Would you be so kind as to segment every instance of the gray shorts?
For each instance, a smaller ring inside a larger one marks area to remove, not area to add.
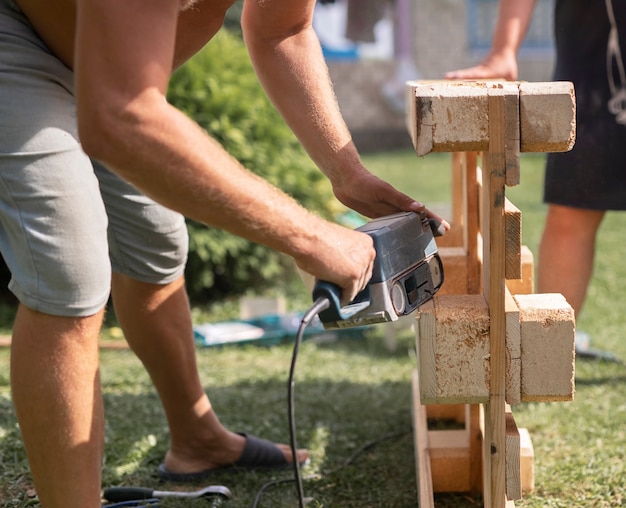
[[[112,270],[145,282],[161,284],[170,282],[183,275],[188,246],[186,225],[182,216],[152,201],[102,166],[85,155],[78,140],[72,72],[49,52],[12,0],[0,0],[0,250],[12,274],[10,289],[25,306],[45,313],[64,316],[88,316],[100,310],[108,301]]]

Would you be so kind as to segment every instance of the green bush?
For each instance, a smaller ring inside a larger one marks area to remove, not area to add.
[[[281,188],[308,209],[326,218],[333,217],[340,208],[333,195],[327,178],[318,170],[267,98],[255,75],[245,46],[240,37],[223,30],[209,44],[173,76],[168,93],[168,101],[192,118],[248,169]],[[240,294],[252,288],[259,291],[274,285],[277,280],[287,281],[293,274],[292,263],[277,252],[188,219],[190,238],[190,253],[186,275],[190,296],[193,302],[207,302],[219,298]]]

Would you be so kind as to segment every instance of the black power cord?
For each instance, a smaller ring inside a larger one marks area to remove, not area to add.
[[[304,314],[298,329],[293,350],[288,381],[288,413],[290,440],[290,444],[293,460],[294,478],[287,478],[275,480],[265,484],[258,490],[251,508],[258,508],[263,494],[268,488],[281,484],[295,481],[299,505],[299,508],[305,508],[306,503],[304,493],[300,464],[297,459],[297,449],[295,419],[295,405],[294,396],[296,363],[301,343],[302,343],[304,330],[318,314],[329,307],[331,303],[327,297],[320,297],[314,303]],[[411,431],[400,431],[387,434],[362,446],[353,453],[337,470],[351,464],[357,456],[379,443],[405,435]]]
[[[296,338],[293,350],[288,383],[288,406],[289,422],[290,442],[299,506],[301,508],[305,507],[304,493],[299,461],[297,459],[297,451],[295,421],[295,404],[294,400],[295,372],[296,363],[305,328],[309,325],[316,315],[329,307],[331,303],[329,299],[325,297],[320,297],[314,303],[305,313],[301,321]]]

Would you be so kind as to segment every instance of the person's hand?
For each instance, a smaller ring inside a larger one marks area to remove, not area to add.
[[[518,75],[518,67],[515,55],[510,55],[494,54],[488,56],[482,63],[474,67],[447,72],[444,77],[447,79],[467,79],[482,80],[495,79],[516,80]]]
[[[360,172],[352,174],[350,178],[342,182],[334,182],[333,191],[335,195],[343,204],[367,217],[374,218],[399,212],[410,211],[418,213],[424,211],[427,217],[437,219],[446,231],[450,229],[450,224],[441,217],[429,210],[421,203],[394,188],[393,186],[364,169]]]
[[[294,256],[297,266],[302,270],[318,279],[335,284],[342,289],[341,304],[346,304],[353,300],[359,292],[365,288],[371,277],[376,254],[371,237],[365,233],[358,232],[330,222],[322,221],[314,226],[314,231],[309,231],[308,248],[298,256]]]

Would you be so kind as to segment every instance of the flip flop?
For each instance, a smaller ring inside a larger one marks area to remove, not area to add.
[[[180,473],[169,471],[164,464],[160,464],[158,468],[159,480],[166,482],[192,482],[204,480],[217,473],[221,473],[226,471],[285,468],[291,465],[285,458],[283,453],[273,442],[245,433],[238,433],[246,439],[244,449],[240,457],[231,465],[196,472]]]

